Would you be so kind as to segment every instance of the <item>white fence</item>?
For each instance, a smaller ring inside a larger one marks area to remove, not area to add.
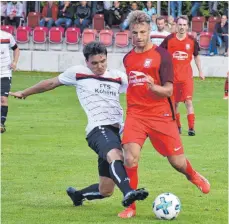
[[[49,51],[21,51],[20,57],[18,65],[18,70],[27,71],[55,72],[62,72],[68,68],[75,65],[80,65],[85,64],[85,60],[82,52],[71,52]],[[228,57],[216,56],[212,57],[206,56],[201,56],[201,61],[202,67],[205,77],[225,77],[228,70]],[[118,69],[124,71],[123,62],[123,58],[126,54],[118,53],[108,53],[108,67]],[[194,61],[192,61],[192,65],[194,76],[198,76],[198,71],[195,65]]]

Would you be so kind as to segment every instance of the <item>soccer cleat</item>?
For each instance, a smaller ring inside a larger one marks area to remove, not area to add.
[[[202,193],[207,194],[209,193],[210,189],[210,185],[209,181],[197,172],[196,172],[190,180],[189,178],[189,181],[196,185],[202,192]]]
[[[188,131],[188,135],[191,136],[195,136],[195,130],[193,129],[189,129]]]
[[[81,206],[83,203],[83,197],[81,193],[74,188],[73,187],[69,187],[66,191],[68,195],[71,199],[73,203],[73,205],[77,206]]]
[[[123,211],[118,214],[118,217],[125,219],[134,217],[135,215],[136,217],[136,210],[132,209],[134,208],[129,207],[127,208]]]
[[[4,133],[6,130],[5,125],[1,124],[1,133]]]
[[[182,128],[180,127],[178,127],[179,134],[182,134]]]
[[[126,207],[130,206],[131,204],[137,200],[143,200],[147,198],[149,194],[144,188],[139,188],[141,189],[133,190],[127,193],[124,197],[124,198],[122,202],[123,206]]]

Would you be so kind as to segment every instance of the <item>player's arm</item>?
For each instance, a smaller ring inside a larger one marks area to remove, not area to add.
[[[150,76],[147,76],[147,81],[149,89],[157,95],[163,97],[168,97],[172,96],[173,92],[173,83],[171,82],[165,82],[163,86],[158,85],[154,83],[154,79]]]
[[[194,60],[199,72],[199,76],[201,80],[204,80],[205,79],[204,75],[202,71],[200,58],[199,53],[199,45],[197,41],[195,39],[194,41],[194,53],[193,51]]]
[[[14,98],[24,99],[29,96],[35,94],[44,92],[49,91],[56,88],[57,87],[63,85],[59,80],[58,77],[57,77],[49,79],[45,80],[44,80],[38,83],[33,86],[21,91],[15,92],[10,92],[9,95],[16,97]]]
[[[17,65],[20,53],[20,51],[13,36],[11,34],[10,36],[10,46],[13,51],[13,61],[10,66],[12,70],[14,70],[15,72]]]

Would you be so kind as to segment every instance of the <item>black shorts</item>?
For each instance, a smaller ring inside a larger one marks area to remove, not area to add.
[[[115,148],[122,150],[121,143],[121,141],[119,133],[119,128],[116,128],[110,125],[105,125],[103,126],[99,126],[93,129],[88,135],[86,139],[88,143],[88,146],[98,154],[98,167],[99,175],[101,176],[110,177],[109,168],[109,164],[107,161],[107,153],[111,150]]]
[[[3,96],[8,97],[11,87],[11,79],[13,78],[9,77],[4,77],[2,78],[1,79],[1,96]]]

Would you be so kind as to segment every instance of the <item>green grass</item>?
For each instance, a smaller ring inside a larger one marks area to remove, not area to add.
[[[50,92],[29,97],[25,100],[9,99],[9,111],[7,123],[7,132],[2,135],[2,224],[37,224],[110,223],[129,223],[133,224],[154,223],[163,223],[155,218],[152,212],[152,202],[157,195],[163,192],[172,192],[180,198],[182,205],[182,210],[177,220],[172,222],[179,224],[227,224],[228,202],[227,130],[227,101],[222,100],[223,94],[224,79],[209,79],[203,82],[195,79],[195,90],[194,103],[196,115],[196,137],[187,137],[187,124],[184,105],[181,105],[183,132],[182,138],[187,156],[198,171],[208,178],[211,183],[211,191],[209,195],[204,195],[181,175],[171,168],[166,159],[158,155],[147,140],[144,146],[139,169],[140,182],[139,187],[146,187],[151,195],[143,202],[138,202],[138,216],[129,220],[121,220],[117,217],[117,213],[122,210],[121,201],[122,197],[120,192],[116,189],[114,195],[107,199],[87,202],[81,207],[73,207],[64,190],[69,186],[84,187],[90,184],[98,182],[97,169],[97,156],[87,145],[84,131],[87,121],[86,117],[75,96],[75,89],[71,87],[62,87]],[[13,79],[12,91],[21,90],[54,75],[28,72],[16,72]],[[125,108],[125,99],[122,95],[122,104]]]

